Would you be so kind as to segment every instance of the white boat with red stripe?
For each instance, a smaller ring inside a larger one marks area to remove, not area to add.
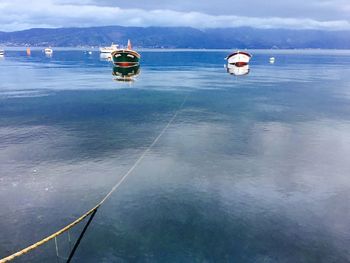
[[[252,57],[252,55],[247,52],[241,51],[237,51],[229,55],[224,59],[226,59],[228,64],[232,64],[238,66],[242,66],[247,65]]]

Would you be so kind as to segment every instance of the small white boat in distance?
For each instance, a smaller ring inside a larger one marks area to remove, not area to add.
[[[110,61],[108,62],[112,61],[112,57],[111,53],[100,53],[100,60],[105,61]]]
[[[249,62],[252,56],[252,55],[247,52],[238,51],[229,55],[224,59],[226,59],[228,64],[231,64],[239,66],[247,65]]]
[[[270,57],[269,62],[271,63],[269,64],[274,64],[275,62],[275,58],[274,57]]]
[[[0,50],[0,57],[3,57],[5,53],[4,50]]]
[[[107,47],[100,47],[99,49],[101,53],[108,53],[110,54],[115,51],[119,50],[119,46],[117,44],[113,44],[112,42],[111,46]]]
[[[53,51],[51,48],[45,48],[44,51],[46,55],[52,55]]]

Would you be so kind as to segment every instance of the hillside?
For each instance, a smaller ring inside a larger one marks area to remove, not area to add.
[[[137,27],[105,26],[106,27],[70,28],[42,29],[40,28],[14,32],[0,32],[0,44],[10,46],[22,46],[26,45],[35,46],[95,46],[110,45],[111,42],[124,44],[130,38],[135,46],[153,48],[159,47],[170,48],[282,48],[319,48],[342,49],[350,49],[350,31],[331,31],[309,30],[267,29],[259,29],[244,27],[235,28],[207,29],[202,30],[186,27]]]

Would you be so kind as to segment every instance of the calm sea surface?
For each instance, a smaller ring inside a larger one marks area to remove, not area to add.
[[[69,223],[94,206],[128,170],[157,136],[187,98],[173,123],[124,183],[98,211],[74,257],[74,262],[288,262],[350,262],[350,51],[254,51],[249,74],[239,77],[228,74],[224,66],[227,51],[142,51],[141,74],[132,82],[122,82],[114,80],[111,63],[100,59],[98,51],[90,54],[83,51],[55,50],[52,57],[47,57],[40,51],[32,51],[32,57],[27,57],[24,51],[12,50],[0,62],[0,258],[41,239]],[[50,242],[15,262],[65,262],[56,258],[55,242]],[[66,258],[69,249],[68,234],[58,237],[59,255]],[[83,226],[79,225],[70,232],[72,239],[76,239]],[[271,56],[277,57],[274,65],[268,63]]]

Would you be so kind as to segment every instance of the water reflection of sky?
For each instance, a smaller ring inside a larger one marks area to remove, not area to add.
[[[99,60],[97,52],[90,57],[80,51],[70,52],[55,52],[52,58],[46,58],[39,52],[30,58],[11,52],[0,63],[0,155],[1,165],[0,178],[1,220],[0,257],[35,241],[64,225],[94,205],[127,170],[169,120],[186,95],[190,95],[183,109],[165,134],[119,191],[101,208],[79,250],[76,259],[82,262],[120,261],[159,262],[232,262],[345,262],[350,260],[349,247],[350,229],[349,225],[350,167],[347,160],[350,153],[349,92],[349,55],[284,53],[277,54],[275,65],[268,64],[269,53],[259,53],[254,56],[249,75],[242,78],[227,75],[224,65],[225,52],[147,52],[143,53],[142,72],[131,86],[113,81],[111,64]],[[55,260],[52,244],[24,258],[36,262]],[[59,243],[65,249],[64,236]]]

